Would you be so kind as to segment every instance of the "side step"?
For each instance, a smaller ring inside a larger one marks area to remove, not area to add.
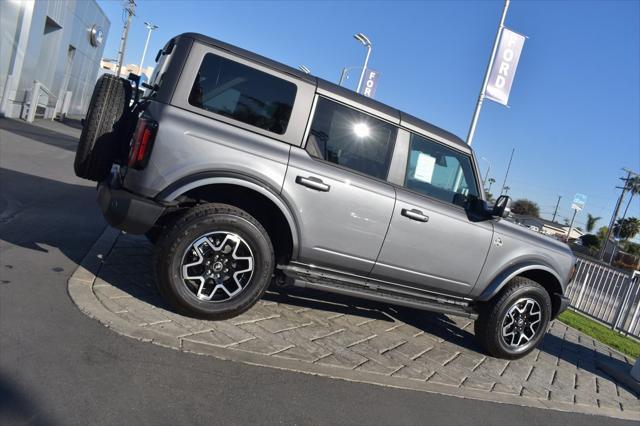
[[[474,320],[478,318],[478,313],[466,303],[454,299],[449,300],[442,297],[430,297],[407,292],[394,289],[392,285],[369,281],[364,278],[353,276],[342,276],[338,274],[296,263],[287,265],[279,265],[278,269],[293,280],[293,285],[304,288],[308,288],[360,298],[366,299],[378,302],[403,306],[423,310],[469,318]]]

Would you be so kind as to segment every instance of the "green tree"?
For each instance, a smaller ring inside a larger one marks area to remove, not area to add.
[[[496,180],[494,178],[490,177],[487,181],[489,184],[488,188],[486,190],[488,193],[491,189],[492,184],[496,182]]]
[[[495,200],[493,194],[487,190],[485,190],[485,194],[487,202],[490,204],[496,203],[495,202]]]
[[[636,195],[640,194],[640,176],[634,176],[628,180],[625,186],[627,190],[631,194],[624,212],[623,217],[626,217],[627,212],[630,204],[633,199]]]
[[[587,247],[588,248],[593,247],[597,247],[596,248],[600,246],[600,240],[597,235],[591,234],[586,234],[582,236],[581,235],[580,239],[582,242],[583,246]]]
[[[591,233],[595,227],[597,221],[601,219],[601,217],[597,217],[593,216],[590,214],[588,214],[586,225],[586,232]]]
[[[600,241],[602,243],[605,239],[608,232],[608,227],[606,226],[604,226],[599,228],[597,234],[596,234]]]
[[[526,199],[519,199],[514,201],[511,207],[511,211],[516,214],[523,215],[527,215],[535,217],[539,217],[539,206],[534,202],[530,200]]]
[[[624,252],[637,256],[640,255],[640,244],[635,243],[630,241],[626,241],[621,244],[621,245]]]
[[[617,220],[614,226],[613,230],[616,236],[621,239],[626,241],[635,237],[640,231],[640,219],[633,217],[629,218],[622,218]]]

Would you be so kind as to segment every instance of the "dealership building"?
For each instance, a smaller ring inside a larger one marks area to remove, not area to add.
[[[42,117],[49,118],[62,114],[80,116],[86,112],[98,73],[110,22],[95,0],[68,0],[64,1],[28,0],[2,0],[0,4],[0,115],[17,118]]]

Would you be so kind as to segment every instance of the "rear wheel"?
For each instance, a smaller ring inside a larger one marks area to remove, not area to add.
[[[552,307],[549,295],[545,289],[537,283],[524,277],[515,277],[500,294],[480,308],[480,315],[474,326],[476,338],[486,351],[496,357],[511,359],[523,357],[534,349],[544,336],[550,322]]]
[[[208,204],[193,208],[169,225],[159,238],[155,247],[154,270],[158,289],[164,298],[180,311],[199,317],[214,319],[225,319],[239,315],[253,306],[260,298],[270,283],[275,264],[273,248],[267,232],[257,220],[243,210],[225,204]]]
[[[130,127],[129,106],[132,90],[130,83],[126,80],[109,74],[104,74],[97,82],[95,86],[76,152],[74,167],[77,176],[94,181],[104,180],[109,174],[112,165],[123,152],[123,144],[128,143],[127,132]]]

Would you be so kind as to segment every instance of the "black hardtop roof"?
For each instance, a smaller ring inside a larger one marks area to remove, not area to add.
[[[183,33],[175,38],[190,38],[204,44],[207,44],[228,51],[231,53],[273,69],[280,72],[285,73],[312,84],[316,85],[317,87],[376,110],[398,119],[401,123],[405,123],[449,141],[463,146],[468,147],[464,141],[454,134],[432,124],[380,102],[318,77],[303,72],[297,69],[255,53],[199,33]]]

